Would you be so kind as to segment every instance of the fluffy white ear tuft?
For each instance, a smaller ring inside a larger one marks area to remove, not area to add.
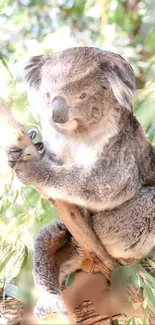
[[[39,84],[40,86],[41,76],[42,66],[44,65],[45,61],[45,56],[43,55],[38,55],[40,56],[35,56],[31,57],[23,63],[21,64],[19,69],[18,70],[18,74],[17,78],[21,79],[30,87],[38,88]]]
[[[123,83],[121,79],[116,76],[118,75],[115,75],[114,78],[109,78],[110,85],[111,89],[113,92],[117,100],[122,107],[126,107],[129,110],[133,109],[132,108],[134,92],[134,89],[132,89],[128,87]]]
[[[130,112],[132,109],[133,99],[135,87],[135,79],[133,70],[126,60],[121,57],[120,55],[109,52],[102,56],[101,68],[106,75],[106,77],[109,83],[109,86],[113,92],[114,95],[118,102],[121,106],[127,108]]]

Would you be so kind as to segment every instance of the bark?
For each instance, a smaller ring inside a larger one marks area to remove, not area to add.
[[[7,298],[5,302],[0,301],[0,324],[17,325],[21,325],[23,320],[23,307],[24,309],[23,303],[17,300],[11,298]]]
[[[112,323],[113,320],[120,318],[125,318],[124,315],[118,314],[111,317],[110,317],[107,315],[100,316],[98,313],[96,313],[95,309],[91,301],[83,301],[83,303],[75,309],[75,314],[74,318],[76,322],[78,318],[78,323],[81,323],[85,325],[90,325],[97,324],[95,325],[107,323]]]
[[[53,204],[56,208],[60,217],[66,226],[72,234],[79,244],[86,252],[86,257],[89,261],[88,266],[88,270],[90,270],[93,264],[93,270],[96,268],[104,275],[106,279],[110,280],[112,271],[121,263],[125,264],[123,260],[117,261],[109,256],[105,249],[99,241],[97,237],[93,232],[88,226],[86,221],[81,215],[77,207],[73,206],[61,201],[54,201],[50,198],[48,198]],[[21,124],[15,120],[10,109],[6,103],[0,98],[0,118],[1,124],[0,126],[3,131],[4,137],[7,129],[7,134],[6,145],[18,146],[24,150],[26,154],[30,154],[35,155],[36,159],[39,159],[39,155],[35,147],[29,137],[27,133]],[[118,311],[118,314],[110,317],[106,315],[100,316],[95,310],[95,308],[92,302],[87,300],[77,307],[75,311],[74,318],[77,323],[88,324],[98,324],[108,322],[112,323],[112,320],[123,316]],[[128,296],[132,303],[143,302],[143,297],[141,292],[137,292],[136,288],[130,287],[128,290]],[[137,309],[135,311],[135,315],[142,319],[144,314],[144,309],[142,305]],[[87,236],[88,237],[84,238],[83,233],[83,229],[87,229]],[[155,324],[155,315],[151,315],[152,321],[151,319],[152,324]]]

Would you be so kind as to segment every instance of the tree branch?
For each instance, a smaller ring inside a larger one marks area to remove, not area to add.
[[[55,201],[51,198],[48,198],[56,208],[61,219],[64,223],[73,236],[84,250],[86,254],[86,257],[90,260],[90,264],[96,262],[98,269],[106,278],[106,279],[110,280],[113,269],[117,267],[119,263],[109,255],[93,231],[88,225],[86,220],[82,216],[76,206],[68,204],[64,202],[56,200]],[[39,155],[29,136],[24,128],[20,123],[16,121],[12,114],[11,110],[7,104],[0,98],[0,128],[3,133],[3,137],[5,137],[5,146],[15,146],[19,147],[24,150],[26,154],[34,155],[39,160]],[[75,315],[76,321],[85,324],[98,324],[103,323],[109,319],[113,319],[118,318],[118,315],[108,318],[108,316],[100,316],[96,313],[94,308],[91,302],[84,302],[82,306],[78,307],[75,311],[76,317]],[[132,303],[143,302],[143,297],[141,292],[137,292],[136,288],[130,287],[128,290],[128,295]],[[135,316],[140,316],[138,317],[143,318],[144,309],[142,305],[135,310]],[[155,315],[151,314],[151,320],[152,324],[155,324]],[[46,192],[42,194],[46,196]],[[85,233],[85,237],[82,235]]]

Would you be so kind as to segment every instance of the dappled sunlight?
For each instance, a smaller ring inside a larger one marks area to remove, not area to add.
[[[9,105],[17,120],[24,124],[27,130],[34,128],[40,131],[40,112],[34,112],[33,117],[27,99],[25,86],[17,76],[24,61],[30,56],[45,54],[77,46],[91,46],[98,47],[104,50],[115,52],[123,56],[131,65],[134,71],[136,79],[136,87],[134,103],[134,113],[142,125],[150,142],[155,146],[155,4],[153,0],[139,0],[135,1],[125,0],[85,0],[58,0],[54,1],[20,0],[0,0],[0,7],[0,97],[4,98]],[[57,212],[51,204],[33,188],[22,184],[10,169],[4,149],[8,142],[7,136],[3,137],[4,133],[11,137],[6,131],[7,126],[1,118],[0,125],[1,136],[0,141],[0,293],[1,297],[0,306],[0,324],[16,325],[13,320],[18,320],[17,324],[21,324],[24,318],[25,324],[68,324],[70,319],[58,317],[44,321],[35,320],[33,313],[33,309],[38,298],[33,279],[33,262],[34,239],[39,230],[58,217]],[[138,292],[143,288],[144,302],[139,302],[145,309],[144,320],[133,318],[132,309],[130,310],[131,314],[127,322],[123,318],[117,321],[117,317],[113,320],[108,318],[101,321],[119,325],[126,324],[137,324],[148,323],[149,312],[155,312],[154,300],[155,292],[154,272],[155,268],[155,263],[151,258],[141,262],[142,269],[129,268],[130,277],[121,270],[117,275],[117,280],[127,281],[136,284]],[[73,311],[82,298],[88,299],[87,293],[91,287],[92,283],[88,277],[82,284],[81,289],[74,282],[72,286],[73,293],[70,299],[70,305]],[[108,311],[120,303],[117,298],[122,291],[119,287],[115,297],[111,295],[111,300],[104,304]],[[35,102],[36,108],[40,107],[42,103],[39,97]],[[74,283],[78,293],[76,301],[74,292]],[[130,309],[129,305],[121,301],[121,305]],[[93,294],[94,296],[97,288],[94,284]],[[92,324],[90,320],[85,320],[85,324]],[[102,309],[102,298],[98,306]],[[135,302],[134,308],[140,308]],[[87,290],[84,289],[88,280]],[[145,272],[146,268],[150,273]],[[26,307],[24,311],[23,303]]]

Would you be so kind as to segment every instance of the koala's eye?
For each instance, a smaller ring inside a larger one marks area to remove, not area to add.
[[[104,85],[102,85],[102,88],[106,90],[108,90],[108,87]]]
[[[50,93],[49,92],[45,92],[45,94],[46,98],[50,98]]]
[[[82,93],[80,96],[80,99],[84,99],[86,97],[86,93]]]

